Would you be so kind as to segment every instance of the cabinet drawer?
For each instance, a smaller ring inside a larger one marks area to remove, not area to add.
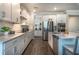
[[[16,40],[15,39],[4,43],[4,45],[5,49],[6,49],[16,44]]]
[[[7,55],[14,55],[16,53],[15,48],[16,47],[12,46],[6,49],[5,50],[4,54]]]

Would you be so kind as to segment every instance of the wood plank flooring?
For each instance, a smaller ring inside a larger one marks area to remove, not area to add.
[[[42,39],[38,38],[37,39],[33,39],[29,45],[25,50],[23,54],[24,55],[53,55],[53,53],[50,47],[49,46],[47,41],[43,41]]]

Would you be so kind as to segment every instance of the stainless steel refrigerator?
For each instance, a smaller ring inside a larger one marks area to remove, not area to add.
[[[53,32],[53,21],[50,21],[47,20],[43,21],[43,28],[42,35],[43,33],[42,39],[44,40],[48,40],[48,32]]]

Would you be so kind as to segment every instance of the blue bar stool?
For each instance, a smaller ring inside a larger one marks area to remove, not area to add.
[[[78,41],[79,37],[76,37],[75,44],[71,45],[65,45],[63,48],[63,55],[79,55],[79,46]]]

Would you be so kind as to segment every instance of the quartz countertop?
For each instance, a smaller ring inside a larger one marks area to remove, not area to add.
[[[0,36],[0,42],[3,42],[1,43],[6,42],[11,40],[24,34],[25,33],[14,33],[16,34],[12,34]]]
[[[77,38],[75,37],[79,36],[79,33],[78,33],[71,32],[67,34],[63,33],[55,34],[54,33],[51,35],[56,35],[57,36],[61,39],[65,38],[63,39],[72,38]]]

